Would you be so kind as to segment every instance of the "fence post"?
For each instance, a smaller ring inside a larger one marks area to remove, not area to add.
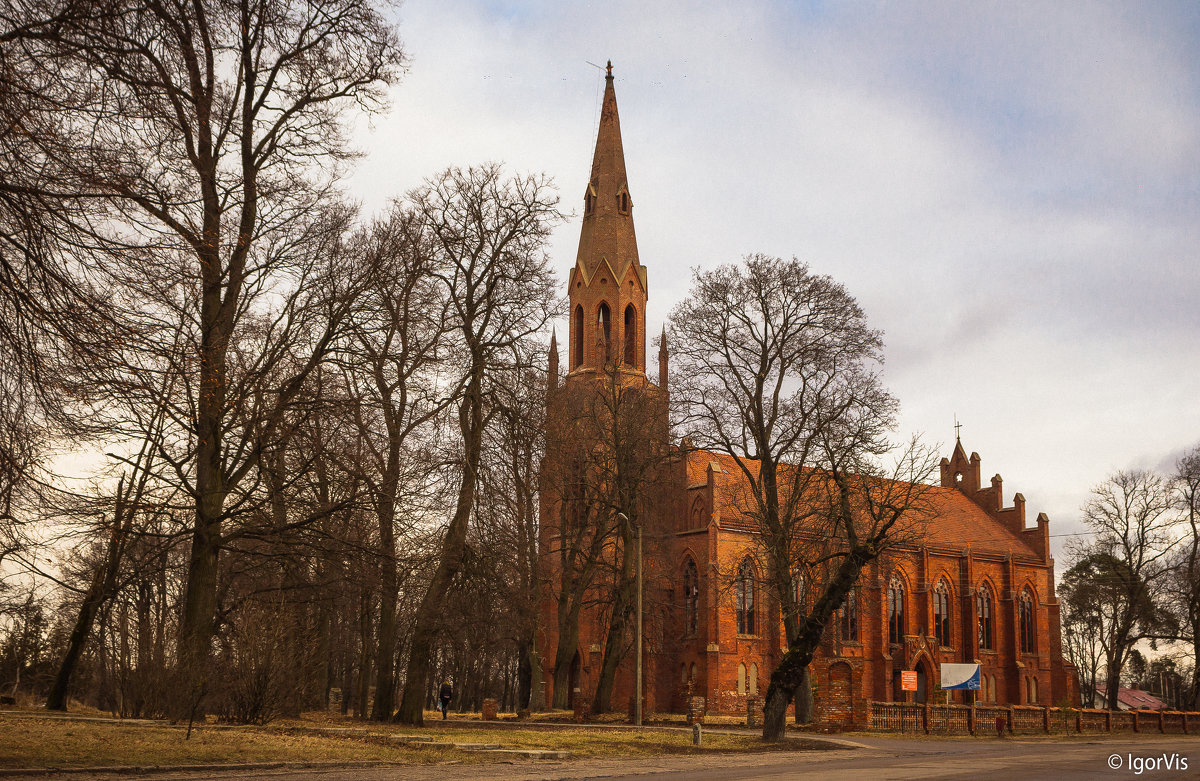
[[[1043,709],[1043,726],[1045,734],[1049,734],[1051,730],[1050,725],[1050,710],[1048,706],[1044,706]]]
[[[1009,734],[1014,734],[1014,719],[1013,708],[1010,706],[1006,708],[1006,726]]]
[[[968,729],[970,734],[974,737],[976,730],[976,706],[973,700],[969,707],[968,716]]]
[[[922,727],[925,734],[929,734],[929,706],[927,702],[922,704]]]
[[[1185,734],[1189,734],[1189,712],[1184,712],[1182,717],[1183,733]]]
[[[1108,710],[1105,710],[1105,731],[1111,734],[1112,730],[1112,711]]]
[[[1159,733],[1165,733],[1165,723],[1163,711],[1158,711]]]
[[[1140,733],[1139,724],[1139,713],[1136,709],[1131,711],[1133,715],[1132,716],[1132,728],[1134,733]]]
[[[1075,718],[1075,727],[1078,734],[1082,734],[1082,709],[1076,711]]]

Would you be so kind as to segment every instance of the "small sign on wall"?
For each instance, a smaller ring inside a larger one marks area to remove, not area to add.
[[[901,671],[901,687],[902,691],[909,691],[916,692],[918,689],[918,680],[917,673],[914,669],[913,671]]]

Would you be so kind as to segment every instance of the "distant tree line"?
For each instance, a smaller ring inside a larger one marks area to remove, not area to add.
[[[1103,687],[1106,708],[1116,709],[1121,681],[1157,692],[1170,706],[1200,711],[1200,572],[1200,449],[1199,445],[1179,459],[1170,475],[1148,470],[1118,471],[1093,489],[1081,512],[1088,531],[1067,546],[1071,564],[1058,584],[1065,654],[1079,672],[1082,697],[1085,703],[1095,702],[1098,687]],[[1156,656],[1148,663],[1142,647]]]

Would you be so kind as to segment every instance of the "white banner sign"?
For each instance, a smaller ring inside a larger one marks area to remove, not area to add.
[[[980,668],[979,664],[943,663],[941,667],[941,690],[979,690],[981,681]]]

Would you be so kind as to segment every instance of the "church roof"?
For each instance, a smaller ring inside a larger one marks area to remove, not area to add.
[[[931,547],[966,551],[968,547],[975,552],[1005,555],[1010,553],[1017,556],[1040,559],[1030,546],[956,488],[928,485],[925,497],[929,511],[924,543]],[[727,454],[703,450],[690,450],[686,458],[687,484],[693,486],[706,483],[710,464],[717,477],[715,491],[722,528],[751,532],[758,531],[757,521],[746,513],[752,502],[749,492],[749,484],[737,459]],[[759,461],[745,458],[743,462],[751,475],[758,476]]]

